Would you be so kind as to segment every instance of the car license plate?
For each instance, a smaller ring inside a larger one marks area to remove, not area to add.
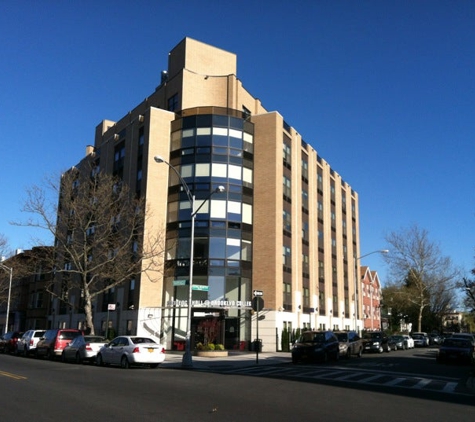
[[[151,353],[155,352],[154,351],[154,349],[152,348],[148,348],[148,352]]]

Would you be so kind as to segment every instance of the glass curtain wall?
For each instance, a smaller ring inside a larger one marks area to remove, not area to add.
[[[172,123],[170,164],[177,170],[195,198],[195,209],[199,208],[195,221],[193,282],[192,301],[193,305],[192,340],[224,344],[227,349],[244,348],[250,337],[250,320],[248,306],[251,299],[252,247],[253,167],[253,125],[238,111],[214,108],[210,110],[196,109],[183,111],[181,116]],[[167,264],[170,269],[165,281],[165,324],[168,346],[173,349],[181,349],[186,334],[191,225],[191,204],[181,181],[174,171],[170,169],[169,180],[167,230]],[[211,335],[208,327],[219,325],[218,333]],[[212,193],[220,184],[227,190],[223,193]]]

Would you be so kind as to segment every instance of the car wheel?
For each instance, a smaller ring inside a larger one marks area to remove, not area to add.
[[[130,365],[128,360],[126,356],[123,356],[121,360],[121,368],[124,369],[129,369],[130,367]]]
[[[46,358],[50,360],[54,360],[54,353],[50,350],[52,349],[48,349],[46,356]]]
[[[155,364],[150,364],[150,368],[154,369],[158,367],[160,365],[157,363],[153,363]]]
[[[98,354],[96,357],[96,365],[99,366],[104,366],[104,364],[103,359],[101,354]]]

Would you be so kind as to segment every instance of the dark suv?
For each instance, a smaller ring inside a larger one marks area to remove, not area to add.
[[[75,338],[84,334],[82,331],[75,329],[51,329],[46,331],[43,337],[41,337],[37,344],[35,353],[36,357],[45,357],[51,359],[51,360],[61,356],[63,350],[66,346],[69,343]]]
[[[291,352],[293,364],[302,361],[321,361],[325,362],[331,359],[338,361],[339,357],[339,344],[338,339],[332,331],[308,331],[302,333],[298,340],[294,344]]]
[[[383,351],[390,352],[391,348],[388,337],[382,332],[368,332],[363,335],[363,348],[364,352],[375,352],[382,353]]]

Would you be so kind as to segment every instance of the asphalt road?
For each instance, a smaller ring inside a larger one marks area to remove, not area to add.
[[[361,386],[346,386],[315,382],[303,382],[296,380],[175,369],[158,368],[153,370],[138,368],[124,370],[117,368],[70,364],[0,355],[0,418],[1,422],[62,421],[82,422],[101,421],[132,421],[136,422],[161,421],[206,421],[210,420],[231,421],[336,421],[388,422],[397,421],[452,421],[456,422],[473,421],[475,417],[474,396],[458,402],[451,396],[415,396],[404,390],[389,390],[379,391]],[[366,356],[348,361],[348,366],[373,362],[388,363],[399,356],[395,353],[382,356]],[[447,367],[448,370],[462,371],[467,368]],[[421,360],[416,365],[421,368]]]

